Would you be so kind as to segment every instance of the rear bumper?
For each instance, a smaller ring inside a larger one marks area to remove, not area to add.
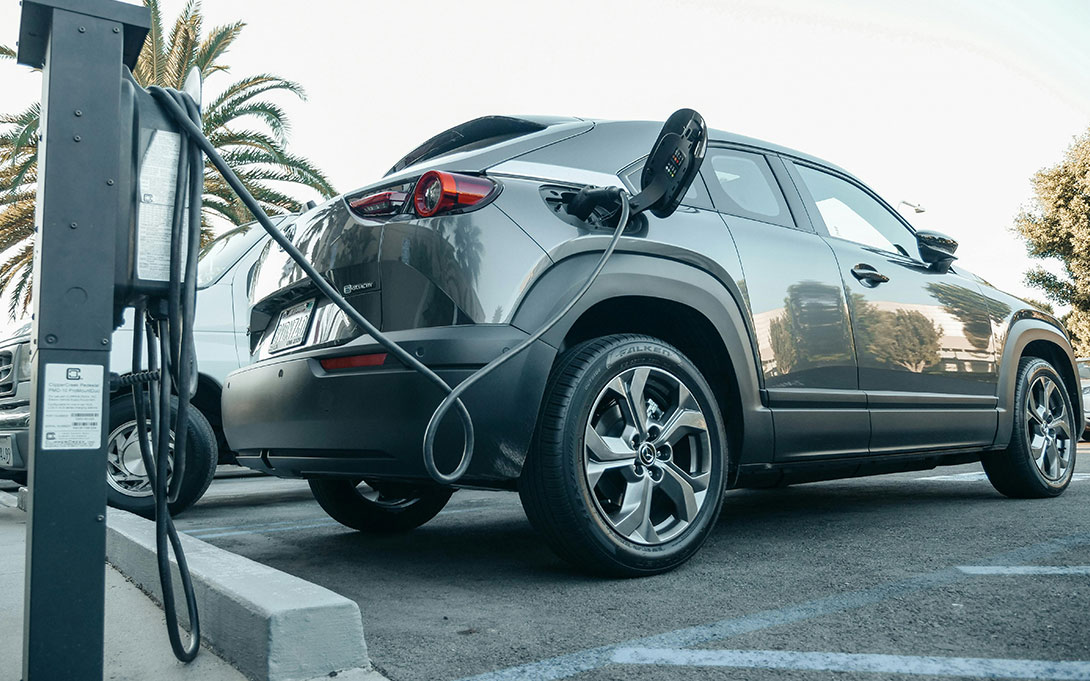
[[[406,479],[426,479],[421,453],[424,429],[442,394],[421,375],[390,358],[380,367],[325,371],[318,361],[324,357],[384,352],[368,335],[337,348],[301,352],[256,363],[229,375],[223,393],[223,422],[225,434],[241,465],[285,477],[343,476]],[[463,480],[468,485],[508,487],[520,474],[534,431],[542,395],[556,349],[539,342],[470,389],[463,399],[473,417],[477,444],[472,464]],[[508,325],[467,325],[396,332],[389,335],[453,386],[527,336]],[[450,414],[440,429],[436,447],[437,464],[444,472],[454,469],[462,449],[462,431],[456,414]]]

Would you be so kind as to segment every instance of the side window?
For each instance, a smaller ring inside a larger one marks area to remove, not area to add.
[[[856,185],[828,173],[804,166],[795,165],[818,210],[830,236],[851,241],[883,250],[909,255],[907,248],[913,241],[911,233],[888,209]]]
[[[727,149],[709,149],[705,162],[704,173],[718,209],[724,213],[790,227],[794,226],[781,190],[766,159],[762,155]]]

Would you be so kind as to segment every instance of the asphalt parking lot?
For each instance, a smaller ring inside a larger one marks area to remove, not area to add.
[[[393,681],[424,679],[712,679],[951,678],[1090,678],[1090,447],[1082,445],[1075,482],[1059,500],[1014,501],[996,495],[977,465],[760,491],[734,491],[708,544],[692,562],[671,574],[639,580],[597,580],[572,571],[537,540],[514,494],[460,491],[437,519],[406,536],[375,538],[349,531],[323,515],[304,482],[255,477],[217,479],[205,498],[177,522],[183,532],[325,586],[360,603],[372,660]]]
[[[440,517],[409,535],[380,538],[359,535],[330,520],[312,499],[305,482],[250,476],[220,475],[202,501],[177,521],[180,529],[213,544],[325,586],[360,603],[372,661],[393,681],[428,679],[511,681],[518,679],[920,679],[979,678],[1090,679],[1090,446],[1082,445],[1076,477],[1066,495],[1054,500],[1014,501],[996,495],[977,465],[760,491],[732,491],[717,528],[700,554],[684,568],[662,576],[637,580],[594,580],[571,570],[538,541],[513,493],[458,491]]]

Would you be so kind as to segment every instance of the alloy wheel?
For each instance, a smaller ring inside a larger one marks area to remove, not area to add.
[[[594,403],[585,429],[584,444],[584,473],[598,512],[613,530],[630,541],[646,545],[659,545],[675,538],[694,522],[704,504],[711,476],[712,458],[711,442],[705,414],[688,388],[672,374],[656,367],[642,366],[628,369],[616,376],[601,390]]]
[[[1026,435],[1030,452],[1036,466],[1045,479],[1053,483],[1063,480],[1069,471],[1071,460],[1073,437],[1062,389],[1050,376],[1038,376],[1031,384],[1026,396]]]

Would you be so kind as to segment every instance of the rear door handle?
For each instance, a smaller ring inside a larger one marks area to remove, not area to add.
[[[872,266],[865,264],[859,264],[851,269],[852,275],[863,284],[867,286],[873,287],[889,281],[889,277],[880,273]]]

